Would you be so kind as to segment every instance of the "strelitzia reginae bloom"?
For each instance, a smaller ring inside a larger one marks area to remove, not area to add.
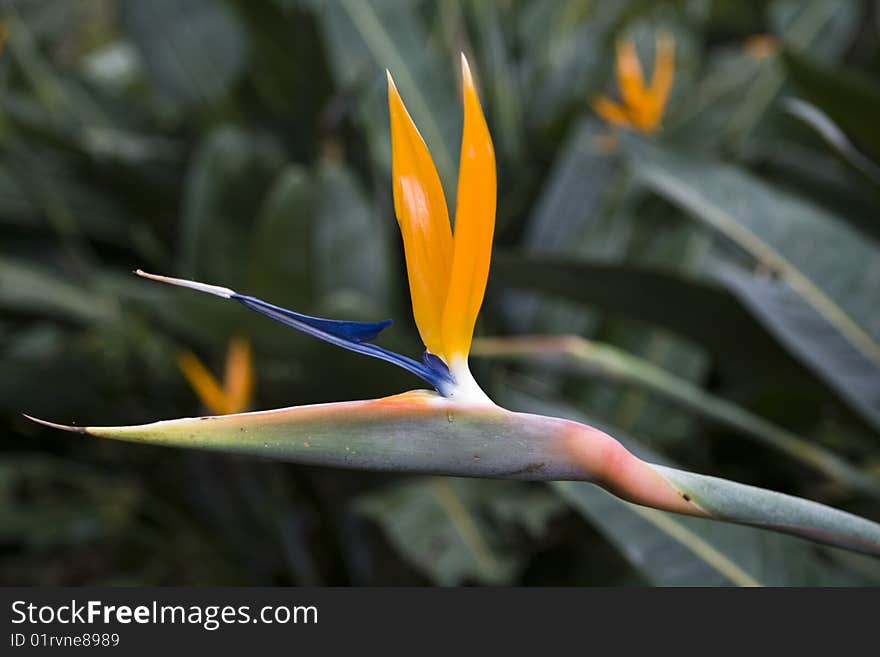
[[[654,68],[650,84],[646,84],[635,45],[631,39],[622,39],[617,42],[616,51],[616,64],[617,82],[622,103],[617,103],[604,96],[598,96],[593,101],[593,107],[600,116],[611,124],[645,133],[653,133],[659,130],[674,79],[674,40],[670,35],[660,34],[656,37]]]
[[[195,354],[188,350],[180,353],[177,360],[178,367],[202,403],[212,412],[219,415],[240,413],[250,409],[254,390],[255,380],[252,352],[250,342],[245,338],[239,336],[229,339],[223,383],[215,377]]]
[[[462,58],[464,120],[454,234],[439,176],[429,152],[388,73],[389,108],[391,127],[394,207],[402,235],[415,320],[426,349],[420,362],[372,343],[393,320],[374,322],[341,321],[304,315],[222,287],[136,271],[144,277],[235,300],[249,308],[337,346],[394,363],[427,381],[441,396],[463,403],[492,403],[470,374],[467,358],[488,278],[496,207],[496,178],[494,148],[466,59]]]
[[[341,347],[396,364],[428,382],[434,390],[417,390],[379,399],[333,403],[115,427],[73,427],[35,420],[49,426],[104,438],[250,454],[308,464],[400,472],[542,480],[576,480],[594,483],[631,502],[679,513],[770,528],[869,553],[880,554],[880,524],[806,500],[646,462],[632,454],[617,440],[593,427],[560,418],[508,411],[492,402],[473,379],[466,363],[488,276],[496,206],[496,171],[492,142],[468,63],[462,56],[462,88],[464,116],[454,230],[435,165],[392,80],[388,75],[394,207],[401,231],[415,319],[426,349],[420,361],[388,350],[372,342],[392,321],[356,322],[307,316],[223,287],[138,272],[142,276],[232,300],[291,327]]]

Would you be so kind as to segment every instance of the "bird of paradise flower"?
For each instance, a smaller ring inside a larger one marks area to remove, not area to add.
[[[441,396],[461,402],[492,404],[469,371],[467,358],[488,278],[495,217],[496,178],[494,149],[467,62],[463,57],[464,122],[454,234],[451,227],[446,202],[438,174],[430,154],[388,73],[389,103],[391,126],[394,206],[402,234],[414,316],[426,350],[420,362],[372,343],[393,321],[366,322],[342,321],[304,315],[222,287],[136,271],[139,276],[238,301],[251,309],[311,335],[347,349],[394,363],[427,381]]]
[[[617,103],[605,96],[597,96],[593,101],[593,107],[600,116],[611,124],[649,134],[659,131],[674,79],[674,39],[669,34],[659,34],[656,39],[654,65],[650,83],[646,84],[634,42],[630,39],[622,39],[617,42],[616,51],[616,67],[617,81],[622,103]]]
[[[467,59],[461,56],[464,115],[454,232],[450,226],[446,202],[433,160],[388,73],[394,207],[402,236],[415,320],[426,349],[420,361],[374,344],[374,340],[392,321],[356,322],[307,316],[224,287],[137,271],[144,277],[233,300],[286,325],[346,349],[393,363],[424,379],[434,390],[416,390],[380,399],[333,403],[115,427],[73,427],[31,418],[51,427],[112,439],[251,454],[309,464],[401,472],[543,480],[590,481],[631,502],[678,513],[768,528],[880,556],[880,524],[807,500],[643,461],[606,433],[590,426],[558,418],[510,411],[494,404],[471,375],[467,361],[476,319],[483,300],[489,269],[496,208],[496,172],[493,146]]]
[[[224,376],[222,383],[215,377],[195,354],[188,350],[181,352],[177,360],[178,367],[202,403],[212,412],[219,415],[240,413],[250,409],[254,392],[255,380],[252,351],[250,341],[243,337],[237,336],[230,339],[228,345]]]

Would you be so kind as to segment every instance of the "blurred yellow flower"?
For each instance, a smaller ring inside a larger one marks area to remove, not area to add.
[[[597,96],[592,103],[595,110],[603,119],[614,125],[632,129],[645,133],[653,133],[658,130],[672,86],[674,77],[674,40],[670,35],[660,34],[656,39],[654,68],[650,84],[646,85],[634,43],[629,39],[618,40],[616,57],[617,79],[622,102],[618,104],[605,96]]]
[[[222,385],[199,359],[195,354],[189,351],[181,352],[178,357],[178,367],[203,404],[212,412],[218,415],[239,413],[249,410],[253,395],[255,381],[251,348],[248,339],[240,337],[235,337],[229,340],[224,380]]]
[[[771,34],[755,34],[748,38],[744,45],[744,50],[747,56],[756,59],[764,59],[775,56],[779,50],[779,42],[776,36]]]

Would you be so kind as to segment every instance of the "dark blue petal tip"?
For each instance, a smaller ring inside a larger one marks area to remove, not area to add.
[[[391,319],[378,322],[359,322],[327,319],[305,315],[268,303],[258,298],[239,294],[231,289],[190,280],[157,275],[135,270],[139,276],[164,283],[184,287],[223,298],[237,300],[246,307],[312,336],[349,350],[393,363],[422,378],[444,395],[448,394],[455,381],[445,363],[434,355],[426,352],[421,362],[371,343],[381,331],[392,323]]]
[[[378,322],[361,322],[326,319],[305,315],[268,303],[257,298],[233,293],[230,298],[235,299],[247,307],[291,327],[340,347],[359,353],[381,359],[395,364],[418,376],[430,384],[441,394],[445,394],[454,383],[454,379],[445,363],[435,355],[425,352],[421,362],[371,343],[381,331],[392,323],[391,319]]]

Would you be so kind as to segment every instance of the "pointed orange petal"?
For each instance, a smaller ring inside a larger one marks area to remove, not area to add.
[[[249,410],[252,399],[254,387],[254,376],[252,354],[250,344],[246,338],[235,337],[230,340],[227,355],[225,377],[225,394],[229,413],[239,413]]]
[[[452,235],[446,201],[437,171],[426,145],[406,109],[389,73],[388,78],[388,95],[391,129],[393,194],[395,211],[402,234],[414,317],[424,344],[431,353],[442,354],[443,343],[441,333],[442,312],[447,293],[453,248]]]
[[[624,127],[631,127],[632,124],[625,108],[604,96],[598,96],[593,99],[592,104],[594,109],[604,120],[613,125]]]
[[[629,39],[622,39],[617,41],[617,51],[616,58],[618,83],[622,99],[624,104],[634,108],[641,107],[645,101],[646,92],[641,64],[633,41]]]
[[[203,404],[214,413],[220,415],[229,412],[227,398],[219,383],[198,358],[192,352],[186,351],[179,354],[177,361],[179,369],[188,381],[190,385]]]
[[[475,321],[483,300],[489,270],[495,219],[497,186],[494,149],[467,61],[462,54],[464,115],[454,233],[454,248],[449,290],[443,314],[443,331],[444,357],[448,360],[467,355],[470,347]]]
[[[661,34],[657,36],[655,50],[655,60],[650,92],[656,114],[657,124],[662,116],[670,94],[674,78],[674,51],[675,45],[674,38],[667,34]]]

